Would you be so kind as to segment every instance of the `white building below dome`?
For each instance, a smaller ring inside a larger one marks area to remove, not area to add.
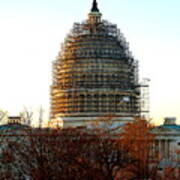
[[[176,122],[176,118],[165,118],[164,123],[164,124],[153,129],[153,131],[152,131],[156,136],[154,144],[153,153],[157,155],[161,161],[160,162],[159,168],[162,169],[168,167],[173,167],[180,168],[180,125],[177,125]]]

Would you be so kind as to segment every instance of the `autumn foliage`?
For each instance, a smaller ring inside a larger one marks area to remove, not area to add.
[[[43,128],[33,129],[29,128],[20,133],[13,138],[11,137],[3,151],[1,157],[1,164],[0,169],[1,175],[1,179],[7,179],[11,180],[16,179],[20,180],[20,179],[45,180],[60,180],[58,179],[87,180],[130,180],[153,179],[163,179],[158,176],[157,169],[150,167],[152,157],[151,153],[152,143],[155,137],[150,132],[152,126],[144,120],[140,119],[136,119],[133,123],[129,123],[122,129],[118,131],[112,132],[105,130],[96,128],[92,129],[80,128],[57,129]]]
[[[150,168],[150,164],[154,157],[152,157],[152,144],[154,140],[155,136],[151,133],[151,129],[154,127],[149,123],[146,120],[137,118],[133,123],[128,123],[125,127],[124,125],[123,131],[120,135],[120,136],[119,140],[123,150],[129,153],[136,160],[137,160],[134,167],[131,167],[131,172],[133,172],[136,178],[141,179],[145,179],[152,178],[152,174],[153,176],[154,174],[153,170],[155,169]]]

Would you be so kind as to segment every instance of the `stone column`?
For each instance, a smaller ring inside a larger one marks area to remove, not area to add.
[[[106,112],[109,112],[109,102],[108,104],[109,98],[108,94],[106,94],[106,95]]]
[[[168,159],[168,139],[165,139],[165,158]]]
[[[95,94],[93,93],[91,97],[92,97],[92,104],[93,112],[97,111],[95,109],[95,96],[94,98]]]
[[[102,102],[103,98],[102,97],[102,93],[100,93],[99,96],[99,112],[102,113]]]
[[[162,154],[161,149],[161,140],[159,138],[158,143],[158,155],[160,159],[161,157],[161,152]]]
[[[84,113],[89,110],[88,109],[87,97],[86,93],[82,94],[84,95]]]
[[[154,159],[156,152],[156,146],[155,139],[152,143],[152,156]]]

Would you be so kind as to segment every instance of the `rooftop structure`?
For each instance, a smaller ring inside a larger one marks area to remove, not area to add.
[[[166,117],[164,121],[164,124],[165,126],[172,125],[176,126],[176,118],[174,117]]]
[[[74,23],[73,27],[69,34],[67,35],[57,58],[53,64],[53,83],[51,87],[51,122],[55,124],[61,123],[64,127],[73,126],[83,126],[105,116],[114,116],[113,120],[117,122],[125,122],[133,120],[134,117],[140,116],[140,93],[138,75],[138,61],[134,59],[134,58],[129,50],[129,45],[117,25],[102,19],[102,15],[99,10],[96,0],[94,0],[92,7],[87,19],[81,23]]]
[[[21,124],[22,122],[22,117],[20,116],[9,116],[8,119],[8,124]]]

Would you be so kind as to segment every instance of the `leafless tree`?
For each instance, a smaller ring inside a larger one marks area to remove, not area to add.
[[[33,118],[33,114],[34,114],[32,111],[25,107],[24,108],[23,112],[20,113],[20,115],[22,118],[22,122],[27,125],[31,126]]]
[[[38,121],[39,128],[42,128],[43,122],[44,111],[42,107],[43,106],[41,106],[38,113],[39,113],[38,116],[39,114]]]
[[[6,111],[0,110],[0,122],[4,121],[7,117],[7,113],[8,114]]]

